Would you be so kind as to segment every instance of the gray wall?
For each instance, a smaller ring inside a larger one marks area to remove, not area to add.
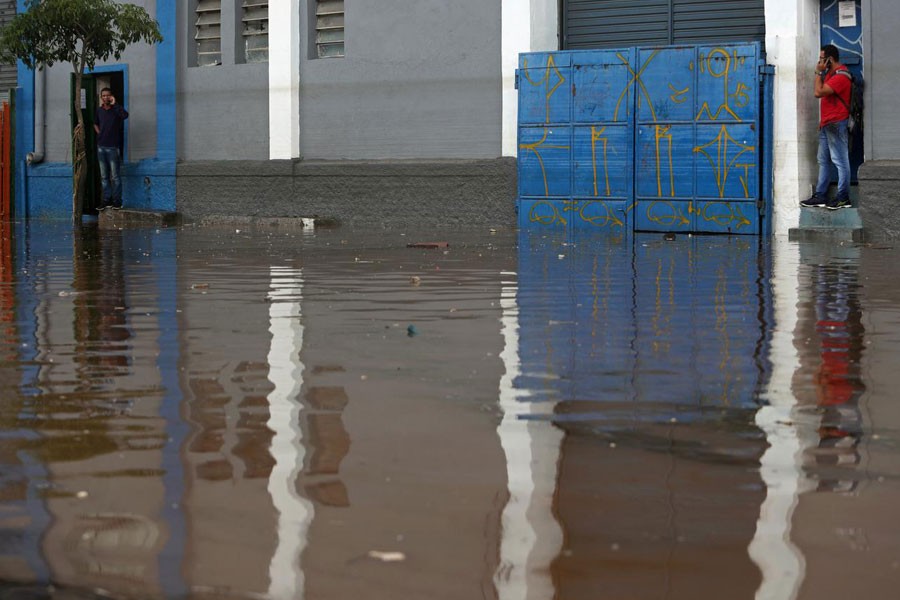
[[[17,83],[17,66],[14,61],[9,63],[0,64],[0,100],[6,101],[9,96],[9,90],[15,88]],[[0,27],[4,27],[15,17],[17,10],[17,4],[15,0],[0,0]]]
[[[863,0],[863,45],[865,54],[866,98],[865,161],[900,159],[900,121],[897,117],[896,99],[900,96],[900,38],[897,34],[900,29],[900,3],[895,0]]]
[[[178,114],[177,118],[178,142],[177,157],[182,160],[264,160],[269,158],[268,79],[268,63],[240,64],[242,52],[239,42],[241,0],[222,0],[222,64],[217,66],[193,67],[195,0],[178,1],[178,75],[177,88]]]
[[[127,68],[126,97],[122,101],[130,116],[127,122],[126,159],[131,162],[156,156],[156,58],[155,47],[140,42],[126,50],[120,60],[98,63],[97,67],[105,65],[121,65]],[[71,65],[58,63],[47,70],[46,124],[45,139],[46,148],[45,157],[46,162],[71,162],[71,129],[70,122],[72,111],[70,96]],[[144,7],[151,16],[155,17],[155,0],[136,0],[129,3]]]
[[[345,58],[315,59],[312,0],[301,0],[301,5],[300,140],[302,156],[307,159],[492,158],[501,156],[501,26],[500,2],[480,0],[378,0],[345,0]]]

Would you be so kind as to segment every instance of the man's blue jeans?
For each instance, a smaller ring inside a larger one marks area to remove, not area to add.
[[[102,205],[107,206],[121,206],[122,200],[120,173],[121,161],[120,153],[118,147],[106,147],[100,146],[98,149],[98,158],[100,170],[102,190]]]
[[[815,194],[825,199],[832,176],[831,165],[833,164],[837,171],[838,177],[838,186],[836,199],[849,199],[850,179],[850,171],[848,137],[848,120],[843,120],[823,126],[820,130],[817,160],[819,167],[819,171]]]

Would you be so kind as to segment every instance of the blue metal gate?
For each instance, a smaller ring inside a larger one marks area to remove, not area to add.
[[[624,49],[521,54],[517,80],[519,92],[519,222],[522,227],[566,228],[569,232],[586,229],[727,233],[759,235],[766,227],[764,215],[770,214],[770,161],[763,150],[766,120],[763,100],[768,81],[759,43]]]

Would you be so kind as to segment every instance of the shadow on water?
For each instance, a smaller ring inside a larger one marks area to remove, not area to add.
[[[892,366],[900,349],[899,293],[886,283],[896,274],[894,249],[814,246],[736,237],[586,236],[567,241],[543,234],[472,231],[407,232],[202,228],[112,230],[51,224],[0,224],[0,578],[0,597],[243,598],[689,598],[708,597],[823,598],[842,590],[877,597],[900,582],[898,412],[890,400],[900,378]],[[449,240],[448,248],[407,248],[410,242]]]

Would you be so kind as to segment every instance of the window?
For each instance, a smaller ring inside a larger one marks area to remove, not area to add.
[[[195,11],[197,16],[195,27],[195,35],[198,66],[209,66],[221,64],[221,0],[198,0]]]
[[[246,62],[268,62],[268,1],[256,0],[243,0],[242,27],[242,34],[244,42],[244,54]]]
[[[315,34],[317,57],[322,58],[343,57],[345,53],[344,42],[344,0],[316,0],[316,27]]]

